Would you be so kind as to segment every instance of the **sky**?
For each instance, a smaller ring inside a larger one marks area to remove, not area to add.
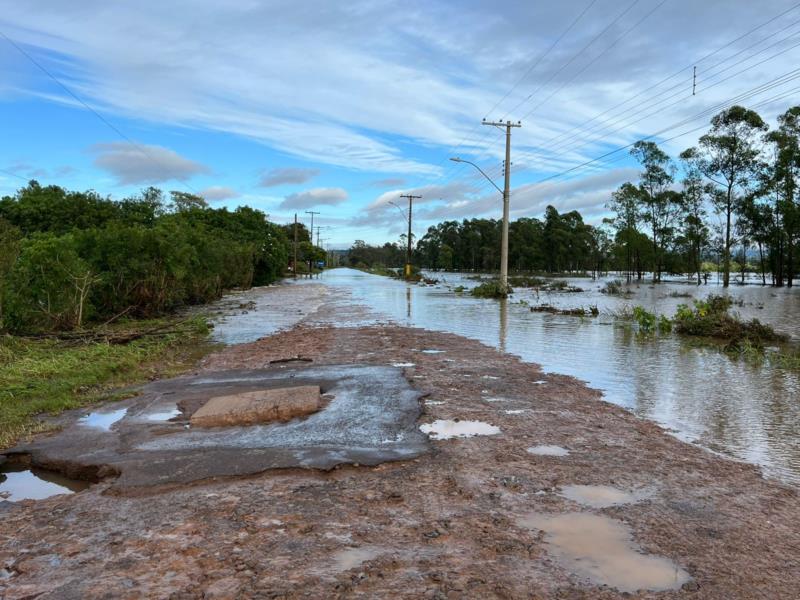
[[[116,3],[105,0],[0,0],[0,196],[13,193],[30,179],[125,199],[149,185],[200,194],[214,207],[253,206],[281,224],[297,217],[308,225],[312,210],[324,244],[347,249],[357,238],[373,244],[397,240],[406,228],[404,194],[421,195],[413,210],[415,236],[441,220],[501,217],[501,194],[471,164],[450,162],[452,156],[475,162],[501,189],[504,133],[481,119],[521,121],[512,132],[511,217],[540,217],[548,204],[562,211],[579,210],[590,224],[602,221],[611,192],[640,171],[625,147],[640,139],[653,139],[673,156],[696,143],[714,113],[734,102],[754,108],[774,127],[776,116],[800,101],[800,5],[788,0],[563,0],[558,2],[416,1],[237,1],[181,0]]]

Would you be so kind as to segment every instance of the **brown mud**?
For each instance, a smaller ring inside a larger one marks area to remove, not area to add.
[[[431,441],[431,451],[411,460],[364,466],[343,466],[327,472],[297,469],[273,470],[245,477],[221,478],[129,495],[107,494],[108,481],[73,495],[0,506],[0,597],[9,598],[553,598],[586,599],[637,598],[796,598],[800,583],[800,497],[797,490],[763,478],[755,466],[725,459],[678,440],[654,424],[600,400],[600,395],[573,378],[543,374],[538,367],[456,335],[389,326],[356,328],[298,328],[214,354],[202,363],[201,370],[270,369],[270,362],[299,355],[313,359],[313,364],[414,365],[402,368],[407,380],[424,398],[420,425],[441,421],[476,421],[498,427],[500,433]],[[651,557],[660,579],[651,587],[665,591],[623,591],[629,583],[648,587],[647,573],[636,572],[626,581],[626,566],[606,578],[621,589],[605,586],[563,549],[574,550],[558,516],[573,514],[602,516],[592,527],[613,537],[596,542]],[[596,508],[566,497],[570,486],[606,486],[625,492]],[[534,455],[528,448],[556,446],[569,452],[562,456]],[[663,581],[665,563],[674,569],[674,581]]]

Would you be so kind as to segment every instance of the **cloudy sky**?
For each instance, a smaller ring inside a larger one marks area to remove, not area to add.
[[[376,243],[396,239],[403,230],[403,216],[393,204],[403,192],[423,195],[415,209],[417,234],[439,220],[500,216],[499,193],[473,167],[448,161],[454,155],[478,163],[502,188],[503,133],[481,124],[481,118],[523,121],[513,133],[512,217],[539,216],[548,203],[562,210],[579,209],[591,222],[601,219],[609,192],[638,172],[624,150],[581,167],[582,164],[649,135],[673,154],[695,143],[712,114],[733,100],[757,109],[769,121],[800,98],[800,5],[788,0],[563,0],[558,2],[414,1],[238,1],[182,0],[116,3],[105,0],[0,0],[0,195],[11,193],[30,178],[122,198],[150,185],[202,194],[215,206],[252,205],[282,223],[313,209],[332,247],[348,247],[356,238]],[[692,95],[692,67],[697,66],[697,95]]]

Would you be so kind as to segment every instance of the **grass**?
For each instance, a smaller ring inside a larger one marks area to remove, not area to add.
[[[131,394],[122,387],[159,378],[173,376],[190,368],[213,347],[208,338],[208,327],[203,317],[180,322],[179,331],[160,336],[146,336],[126,344],[110,344],[105,341],[92,341],[24,338],[11,336],[0,336],[0,448],[7,448],[24,436],[53,428],[35,418],[41,414],[56,414],[62,411],[89,405],[101,401],[126,397]],[[133,321],[112,327],[114,334],[137,330],[147,330],[160,325],[175,325],[169,329],[178,328],[179,320]]]

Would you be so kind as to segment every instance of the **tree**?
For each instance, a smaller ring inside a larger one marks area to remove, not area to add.
[[[634,266],[635,239],[638,235],[637,224],[639,216],[639,204],[641,200],[641,190],[630,182],[626,182],[616,191],[612,195],[612,200],[605,206],[617,215],[610,221],[616,232],[616,242],[624,247],[624,262],[627,282],[630,283]]]
[[[797,192],[800,181],[800,105],[790,109],[778,118],[779,128],[767,136],[767,141],[773,145],[774,152],[772,164],[769,169],[768,183],[767,187],[775,192],[775,216],[779,219],[780,241],[786,243],[786,275],[787,283],[791,288],[796,270],[795,263],[795,251],[800,233],[800,202],[798,202]],[[783,269],[779,268],[778,285],[783,284]],[[783,264],[782,251],[779,259],[781,268]]]
[[[725,220],[723,236],[723,287],[729,287],[730,275],[733,218],[739,211],[742,200],[754,182],[759,165],[758,161],[760,150],[758,143],[759,134],[768,128],[758,113],[737,105],[724,110],[712,118],[710,132],[700,138],[696,162],[698,169],[716,186],[711,200],[717,211],[723,215]]]
[[[672,232],[672,228],[680,206],[680,197],[668,190],[674,179],[675,167],[669,157],[654,142],[640,141],[635,144],[630,152],[644,168],[640,178],[641,199],[643,204],[642,218],[651,228],[654,263],[653,282],[660,282],[663,263],[663,256],[666,244]]]
[[[697,284],[701,285],[702,256],[703,250],[709,239],[709,232],[705,222],[707,214],[705,207],[712,191],[710,184],[704,183],[702,174],[697,164],[697,154],[695,149],[689,149],[680,154],[680,158],[683,163],[685,176],[682,182],[682,216],[683,225],[682,236],[688,251],[690,265],[697,278]]]

